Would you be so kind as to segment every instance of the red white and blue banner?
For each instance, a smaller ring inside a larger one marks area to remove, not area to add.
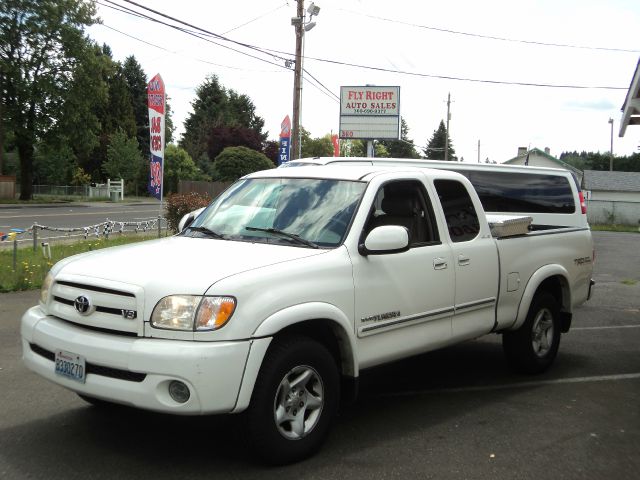
[[[165,86],[159,73],[152,78],[147,87],[148,99],[148,109],[150,132],[150,171],[148,189],[152,195],[162,201],[163,191],[163,167],[165,136]]]
[[[278,161],[278,165],[288,162],[290,159],[290,150],[291,128],[291,124],[290,117],[287,115],[283,120],[281,124],[280,143],[279,148]]]

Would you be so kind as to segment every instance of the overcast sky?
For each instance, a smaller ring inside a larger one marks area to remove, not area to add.
[[[410,129],[409,136],[416,145],[425,146],[441,120],[446,119],[447,93],[452,94],[450,134],[456,153],[467,162],[478,160],[478,140],[482,162],[487,158],[500,162],[516,157],[518,147],[550,148],[552,155],[575,150],[608,152],[610,143],[609,117],[614,119],[614,154],[627,155],[639,150],[640,126],[629,127],[624,138],[618,137],[622,106],[640,55],[640,0],[421,0],[316,0],[320,10],[315,27],[306,34],[302,110],[302,124],[315,137],[338,131],[340,85],[400,85],[400,110]],[[292,114],[293,68],[285,68],[285,60],[294,57],[295,33],[290,20],[297,13],[295,0],[196,1],[137,0],[141,4],[229,39],[274,51],[271,56],[217,39],[215,44],[108,7],[116,4],[143,11],[123,0],[98,0],[98,13],[104,24],[90,27],[89,36],[112,47],[114,58],[121,61],[133,53],[149,78],[159,72],[165,81],[178,135],[183,131],[182,123],[191,111],[195,88],[210,74],[216,74],[223,85],[253,99],[257,115],[263,117],[270,139],[277,140],[282,119]],[[520,83],[567,86],[563,88],[516,85]],[[345,64],[373,67],[368,69]]]

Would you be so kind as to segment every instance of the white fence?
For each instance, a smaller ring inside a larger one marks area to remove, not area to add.
[[[640,202],[626,202],[616,201],[590,200],[587,204],[587,217],[590,224],[600,224],[613,225],[611,224],[636,226],[640,227]]]
[[[101,184],[76,186],[62,185],[33,185],[33,195],[64,196],[78,196],[92,198],[107,198],[113,201],[124,201],[124,183],[123,179],[117,180],[108,179],[107,183]],[[16,185],[18,193],[19,193],[19,185]]]

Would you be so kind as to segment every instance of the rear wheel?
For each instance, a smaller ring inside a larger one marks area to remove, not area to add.
[[[558,352],[561,333],[558,304],[554,296],[547,292],[540,292],[534,297],[524,323],[518,330],[511,332],[504,332],[503,337],[503,346],[507,359],[514,368],[521,372],[531,374],[542,373],[551,366]]]
[[[318,450],[328,433],[337,408],[339,396],[339,374],[335,360],[326,348],[318,342],[303,336],[288,336],[279,339],[275,339],[264,360],[255,386],[250,406],[246,413],[247,425],[257,454],[266,462],[274,464],[284,464],[302,460]]]

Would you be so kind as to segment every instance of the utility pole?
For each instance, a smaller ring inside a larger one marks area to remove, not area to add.
[[[480,147],[481,143],[479,138],[478,143],[478,153],[477,155],[478,163],[480,163]]]
[[[608,122],[611,126],[610,143],[610,171],[613,171],[613,132],[614,122],[613,118],[609,118]]]
[[[297,18],[291,22],[295,26],[296,38],[295,65],[294,70],[294,87],[293,110],[293,121],[291,143],[291,156],[292,160],[299,158],[301,132],[300,119],[301,84],[302,64],[302,44],[304,32],[304,0],[297,0]]]
[[[447,105],[447,112],[446,133],[445,146],[445,150],[444,161],[448,161],[449,138],[449,122],[451,117],[450,114],[450,93],[448,94]]]

